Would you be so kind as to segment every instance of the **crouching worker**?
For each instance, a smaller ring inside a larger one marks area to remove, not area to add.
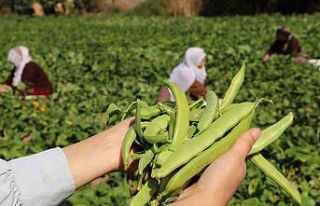
[[[271,56],[275,54],[286,55],[293,57],[297,63],[303,64],[308,62],[308,56],[302,53],[302,49],[300,44],[297,38],[293,36],[290,30],[290,28],[286,27],[279,27],[276,32],[276,39],[271,46],[265,53],[262,58],[263,61],[267,61],[271,59]]]
[[[311,59],[308,55],[301,53],[301,47],[299,42],[297,38],[294,37],[291,33],[290,29],[287,27],[279,27],[277,30],[276,35],[276,39],[275,41],[271,46],[265,53],[262,58],[263,61],[267,61],[270,60],[272,55],[275,54],[289,55],[294,58],[294,59],[297,63],[302,64],[308,63],[320,69],[320,59]]]
[[[195,100],[206,95],[206,87],[205,82],[207,74],[205,67],[205,62],[206,54],[203,49],[196,47],[192,47],[187,50],[184,58],[183,62],[178,65],[172,72],[169,79],[171,81],[180,87],[184,92],[188,92],[191,98],[191,99]],[[160,101],[173,101],[173,96],[170,90],[166,87],[162,87],[159,94],[158,99]]]
[[[14,67],[11,73],[5,82],[5,84],[11,87],[15,91],[13,92],[18,92],[24,96],[43,96],[47,98],[51,95],[53,91],[51,82],[49,80],[46,74],[43,70],[37,63],[33,62],[29,52],[28,48],[22,46],[18,46],[10,50],[8,54],[8,61],[13,64]],[[22,90],[17,87],[20,82],[24,83],[27,89]],[[5,88],[4,86],[1,87]]]

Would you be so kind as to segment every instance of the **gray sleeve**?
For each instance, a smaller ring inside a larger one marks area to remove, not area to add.
[[[17,186],[14,182],[12,173],[9,167],[7,162],[1,159],[0,160],[0,205],[3,206],[21,206],[22,204],[20,200],[20,194]]]
[[[62,149],[60,148],[55,148],[37,154],[12,160],[8,162],[9,169],[12,174],[13,181],[16,186],[20,196],[20,200],[23,206],[50,206],[57,205],[73,193],[75,189],[74,181],[66,158]]]

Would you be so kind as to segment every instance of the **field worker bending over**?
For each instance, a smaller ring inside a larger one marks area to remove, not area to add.
[[[8,56],[8,61],[14,65],[14,67],[10,75],[5,82],[6,85],[10,86],[13,90],[18,92],[25,96],[43,96],[47,98],[51,95],[53,91],[51,82],[49,80],[46,74],[40,66],[34,62],[29,54],[29,49],[23,46],[19,46],[14,48],[9,51]],[[22,91],[18,88],[19,83],[23,82],[27,88]],[[1,87],[4,88],[4,86]]]
[[[190,97],[193,99],[197,99],[206,95],[206,87],[205,82],[207,74],[205,67],[205,62],[206,54],[202,48],[192,47],[187,50],[184,58],[183,62],[178,65],[172,72],[169,79],[171,81],[177,85],[185,92],[189,92]],[[166,87],[162,87],[159,94],[158,99],[160,101],[173,101],[173,96],[170,90]]]
[[[276,39],[269,49],[266,51],[262,58],[263,61],[267,61],[271,59],[272,54],[277,54],[288,55],[294,58],[296,62],[301,64],[306,63],[308,62],[308,58],[307,55],[301,53],[301,47],[299,42],[298,39],[291,34],[290,28],[286,27],[279,27],[276,32]]]
[[[301,53],[301,47],[299,42],[297,38],[294,37],[291,33],[290,28],[286,27],[279,27],[277,30],[276,35],[276,39],[274,43],[271,46],[265,53],[262,58],[263,61],[268,61],[270,60],[272,55],[275,54],[289,55],[294,58],[297,63],[302,64],[308,63],[311,64],[320,69],[320,59],[310,59],[308,55]]]

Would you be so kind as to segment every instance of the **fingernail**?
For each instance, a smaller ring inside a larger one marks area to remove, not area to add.
[[[260,135],[260,131],[261,132],[259,128],[253,128],[251,132],[251,134],[254,138],[256,141],[259,137]]]

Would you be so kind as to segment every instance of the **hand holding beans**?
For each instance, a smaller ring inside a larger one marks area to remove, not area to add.
[[[167,81],[167,86],[172,92],[176,102],[164,102],[151,106],[140,100],[130,105],[130,110],[135,112],[136,121],[129,130],[122,145],[122,155],[123,161],[127,167],[128,162],[134,160],[139,161],[139,168],[135,175],[139,178],[137,192],[130,204],[132,206],[155,205],[165,205],[171,203],[179,196],[179,200],[183,201],[183,197],[191,191],[200,190],[205,185],[214,191],[219,182],[225,182],[226,191],[221,189],[211,194],[217,203],[221,198],[221,204],[226,204],[239,185],[245,173],[244,165],[245,157],[249,154],[249,159],[288,194],[296,202],[301,205],[301,197],[296,187],[292,184],[271,164],[259,152],[278,138],[291,124],[293,120],[293,113],[289,114],[276,123],[263,130],[261,139],[254,145],[256,139],[260,132],[257,128],[250,130],[239,138],[241,134],[250,128],[258,106],[262,99],[250,102],[233,103],[234,100],[244,81],[245,70],[244,64],[233,79],[220,104],[218,102],[218,96],[212,91],[208,91],[206,98],[206,105],[195,102],[188,102],[185,94],[174,84]],[[179,195],[183,189],[190,185],[196,178],[200,179],[197,184]],[[130,153],[132,147],[139,148],[138,152]],[[212,187],[206,184],[207,179],[213,179],[209,183]],[[204,171],[203,177],[198,176]],[[201,197],[206,192],[200,192]]]
[[[246,172],[245,159],[260,134],[260,130],[256,127],[245,132],[239,137],[230,150],[220,157],[206,169],[199,179],[199,181],[183,191],[179,196],[178,200],[170,206],[191,206],[196,205],[207,206],[221,206],[226,205],[240,185],[244,177]]]

